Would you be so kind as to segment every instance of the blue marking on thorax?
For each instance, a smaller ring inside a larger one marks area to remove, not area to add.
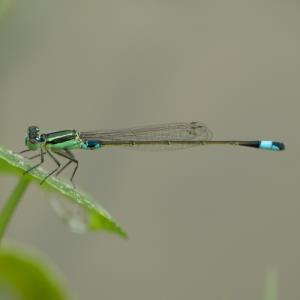
[[[89,140],[85,141],[82,145],[82,149],[91,149],[89,150],[99,149],[101,146],[101,142],[98,140]]]
[[[260,144],[260,149],[269,150],[277,151],[281,150],[272,142],[274,141],[261,141]]]

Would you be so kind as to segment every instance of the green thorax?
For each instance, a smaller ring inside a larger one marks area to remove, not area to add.
[[[62,149],[69,149],[69,150],[82,148],[81,147],[82,143],[82,141],[79,136],[79,133],[75,130],[63,130],[65,131],[60,131],[47,134],[44,134],[43,136],[45,140],[45,148]]]

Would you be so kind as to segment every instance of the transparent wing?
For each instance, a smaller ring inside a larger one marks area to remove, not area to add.
[[[115,145],[140,150],[151,150],[155,151],[162,150],[174,150],[192,147],[201,144],[196,141],[207,141],[212,139],[212,132],[203,124],[199,122],[183,122],[181,123],[173,123],[138,127],[126,129],[114,130],[104,130],[80,133],[80,136],[83,141],[92,140],[98,140],[104,145],[108,145],[112,146]]]

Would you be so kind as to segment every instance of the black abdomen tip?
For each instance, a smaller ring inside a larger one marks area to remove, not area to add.
[[[284,143],[280,142],[273,142],[273,145],[277,147],[279,151],[285,150],[285,148],[286,148]]]

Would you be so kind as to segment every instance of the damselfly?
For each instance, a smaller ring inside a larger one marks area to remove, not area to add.
[[[154,150],[175,150],[204,145],[232,145],[249,147],[274,151],[280,151],[285,149],[285,145],[281,142],[265,140],[253,140],[249,141],[235,140],[212,140],[212,133],[204,124],[197,122],[183,122],[181,123],[175,123],[147,126],[116,130],[103,130],[86,132],[82,132],[75,130],[65,130],[49,133],[45,133],[41,134],[38,126],[30,126],[27,131],[27,135],[25,139],[25,143],[28,148],[20,153],[38,150],[40,153],[29,158],[31,159],[40,157],[40,162],[26,171],[26,174],[44,163],[44,157],[47,153],[56,164],[56,168],[47,175],[41,182],[41,184],[50,176],[54,174],[58,175],[67,167],[72,163],[76,164],[70,179],[72,183],[79,164],[71,150],[77,149],[92,150],[114,146],[125,147],[133,149]],[[65,158],[69,160],[63,165],[62,165],[55,155],[57,155]]]

